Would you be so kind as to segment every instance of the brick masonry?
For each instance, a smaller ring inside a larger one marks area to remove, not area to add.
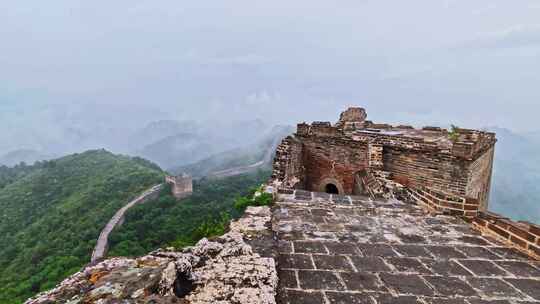
[[[341,114],[340,119],[334,126],[329,122],[300,123],[295,134],[285,139],[279,148],[274,164],[273,180],[281,186],[312,191],[324,191],[326,185],[332,184],[339,189],[340,194],[366,194],[368,189],[359,186],[359,176],[365,176],[368,171],[378,175],[385,175],[390,180],[414,191],[425,191],[426,188],[434,192],[476,203],[453,208],[445,203],[434,202],[438,209],[446,209],[456,213],[456,209],[461,209],[461,213],[470,216],[476,215],[476,211],[487,210],[491,180],[495,140],[495,133],[464,129],[455,129],[455,135],[444,129],[433,127],[417,129],[407,126],[391,126],[387,124],[377,124],[365,120],[367,116],[363,108],[352,108]],[[422,196],[415,192],[415,197]]]

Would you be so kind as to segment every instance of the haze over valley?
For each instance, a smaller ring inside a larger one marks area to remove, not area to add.
[[[304,190],[342,194],[332,179],[341,174],[342,184],[348,183],[349,194],[369,195],[368,205],[381,198],[402,199],[398,191],[413,185],[416,195],[435,184],[438,197],[450,210],[458,204],[462,215],[484,216],[494,139],[490,133],[465,130],[472,129],[495,132],[497,140],[488,210],[512,219],[540,225],[540,45],[540,4],[537,0],[509,1],[505,0],[333,1],[226,1],[61,0],[55,1],[0,1],[0,304],[18,304],[55,286],[87,265],[96,247],[102,248],[99,258],[142,256],[160,248],[172,248],[179,252],[200,241],[224,235],[249,206],[270,213],[268,206],[276,202],[278,188],[301,200],[319,197],[291,189],[304,182]],[[320,142],[280,143],[303,122],[314,123],[303,131],[323,130]],[[413,212],[419,221],[427,225],[424,237],[413,236],[402,241],[447,243],[441,233]],[[159,291],[172,297],[193,287],[183,276],[168,282],[172,289]],[[298,223],[303,229],[350,229],[353,235],[360,233],[347,223],[325,225]],[[151,288],[132,291],[125,297],[155,295],[159,281],[145,280]],[[525,250],[538,249],[538,237],[519,237]],[[400,224],[384,218],[381,222],[397,228],[395,238],[403,237]],[[384,165],[393,166],[396,182],[385,179]],[[380,123],[430,128],[420,131],[405,127],[375,127]],[[263,184],[279,174],[285,175],[268,191]],[[335,128],[321,122],[336,123],[341,112],[354,106]],[[307,221],[324,211],[303,209]],[[302,270],[286,269],[296,284]],[[94,288],[104,272],[88,278]],[[320,196],[337,204],[340,196]],[[340,150],[332,145],[341,140],[348,143]],[[531,232],[539,226],[517,223]],[[371,230],[377,243],[382,234]],[[88,304],[103,298],[91,295]],[[386,135],[400,137],[384,142]],[[277,149],[278,163],[271,167]],[[186,290],[177,290],[181,280]],[[279,188],[290,181],[290,189]],[[379,227],[371,224],[357,229]],[[256,246],[269,240],[261,238]]]

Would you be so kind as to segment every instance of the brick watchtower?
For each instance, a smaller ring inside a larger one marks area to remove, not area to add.
[[[186,174],[182,174],[177,176],[166,176],[166,182],[172,186],[172,193],[177,199],[181,199],[190,196],[193,192],[193,188],[192,177]]]
[[[417,130],[410,126],[392,126],[388,124],[379,124],[368,121],[366,111],[362,108],[351,108],[341,114],[340,120],[334,125],[328,122],[300,123],[294,135],[286,138],[278,148],[274,163],[273,182],[280,187],[344,194],[362,194],[377,195],[385,192],[385,186],[405,188],[415,200],[431,208],[461,215],[474,216],[478,210],[486,210],[488,205],[492,171],[494,151],[496,140],[494,133],[465,129],[454,129],[450,131],[436,127],[425,127]]]

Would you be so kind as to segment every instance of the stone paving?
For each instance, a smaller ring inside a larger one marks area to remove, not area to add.
[[[540,264],[519,252],[473,230],[467,223],[456,217],[428,214],[420,207],[395,200],[387,201],[375,201],[362,197],[333,195],[295,190],[281,190],[273,214],[273,229],[277,237],[279,255],[277,263],[280,282],[277,302],[283,304],[323,303],[328,304],[355,303],[359,304],[408,303],[422,303],[427,304],[540,303]]]

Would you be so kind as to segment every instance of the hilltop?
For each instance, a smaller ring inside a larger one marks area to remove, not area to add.
[[[94,245],[102,227],[117,210],[129,199],[162,180],[164,173],[159,167],[143,159],[117,155],[103,150],[94,150],[78,154],[75,154],[51,161],[39,162],[32,166],[20,166],[2,171],[6,177],[0,188],[0,262],[0,303],[18,303],[40,291],[49,289],[67,276],[77,271],[88,262]]]

